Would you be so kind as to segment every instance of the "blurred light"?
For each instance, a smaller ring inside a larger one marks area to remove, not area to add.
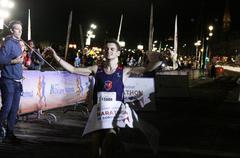
[[[88,35],[92,35],[93,33],[93,31],[92,30],[88,30],[87,33]]]
[[[13,8],[14,7],[14,3],[11,1],[9,1],[8,6],[9,8]]]
[[[0,2],[0,6],[4,8],[13,8],[14,7],[14,3],[12,1],[6,0],[1,0]]]
[[[213,26],[211,25],[207,28],[211,31],[213,30]]]
[[[3,29],[4,27],[4,19],[2,18],[0,18],[0,29]]]
[[[9,13],[8,11],[1,9],[0,10],[0,18],[8,18],[10,14]]]
[[[142,50],[143,50],[144,46],[143,48],[143,45],[137,45],[137,49]]]
[[[93,29],[96,29],[98,27],[94,24],[92,24],[89,26]]]
[[[84,44],[89,45],[90,45],[91,42],[89,41],[91,41],[89,36],[88,38],[87,36],[86,43]]]
[[[207,57],[204,59],[208,62],[209,62],[209,58]]]
[[[125,41],[119,41],[120,48],[121,47],[125,47]]]
[[[1,6],[4,7],[8,7],[8,0],[1,0],[0,3]]]
[[[69,44],[69,48],[73,48],[76,49],[77,47],[77,45],[75,44]]]
[[[153,47],[152,51],[156,51],[158,49],[155,47]]]
[[[209,37],[206,37],[206,40],[209,40]]]
[[[213,34],[211,31],[209,34],[210,37],[214,35]]]
[[[201,45],[201,41],[199,40],[193,44],[196,46],[200,46]]]

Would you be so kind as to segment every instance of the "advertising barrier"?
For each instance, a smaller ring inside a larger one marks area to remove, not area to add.
[[[22,96],[20,102],[19,114],[24,114],[33,112],[41,110],[45,111],[48,110],[62,107],[79,103],[84,103],[88,104],[87,98],[92,90],[93,77],[74,74],[70,73],[66,71],[43,71],[45,72],[37,71],[24,71],[23,75],[24,77],[22,82],[23,86],[23,91]],[[138,108],[149,109],[153,110],[156,108],[152,104],[155,100],[150,98],[150,95],[154,94],[154,78],[130,78],[126,81],[124,92],[125,98],[125,102],[134,102],[139,99],[138,104],[133,104]],[[1,97],[0,100],[0,108],[1,106]]]

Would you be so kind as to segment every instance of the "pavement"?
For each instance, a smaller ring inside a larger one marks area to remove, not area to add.
[[[137,111],[142,124],[141,130],[137,129],[123,129],[120,133],[120,137],[121,143],[116,154],[116,158],[120,157],[157,158],[214,158],[231,158],[240,157],[240,104],[238,101],[239,88],[235,81],[237,79],[230,77],[220,77],[216,79],[207,78],[189,81],[189,97],[171,98],[172,97],[156,98],[156,111]],[[90,149],[90,138],[81,136],[87,119],[86,115],[81,110],[73,111],[74,107],[67,107],[73,109],[66,112],[66,108],[47,111],[53,113],[57,119],[55,123],[51,115],[44,114],[41,119],[37,119],[36,115],[32,115],[21,117],[16,125],[16,135],[23,140],[20,145],[15,145],[0,143],[0,158],[18,157],[22,158],[63,157],[69,158],[82,157],[89,157]]]

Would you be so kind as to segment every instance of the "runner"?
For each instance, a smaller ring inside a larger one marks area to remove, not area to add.
[[[92,75],[95,77],[94,96],[94,105],[92,110],[87,124],[84,131],[84,134],[92,134],[92,157],[95,158],[99,157],[106,158],[112,158],[114,153],[114,146],[117,135],[119,131],[119,127],[124,127],[126,126],[133,127],[132,124],[133,118],[132,118],[129,106],[127,104],[123,104],[124,84],[127,78],[132,74],[141,74],[147,71],[152,71],[158,67],[161,63],[158,59],[159,53],[148,53],[149,60],[149,64],[145,67],[123,67],[118,64],[119,62],[118,58],[120,55],[120,51],[121,49],[119,43],[115,40],[109,40],[105,42],[104,54],[106,61],[101,65],[95,65],[87,67],[75,67],[63,60],[58,56],[54,49],[50,47],[46,48],[48,50],[52,52],[55,59],[60,65],[68,71],[72,73],[80,74],[85,75]]]

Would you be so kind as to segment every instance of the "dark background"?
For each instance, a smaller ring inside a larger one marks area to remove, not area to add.
[[[79,24],[81,24],[85,35],[91,23],[95,23],[98,27],[95,32],[96,38],[92,40],[93,44],[100,46],[107,37],[117,37],[121,13],[124,14],[121,38],[120,40],[124,40],[126,43],[126,47],[135,48],[140,43],[147,46],[149,27],[150,5],[152,1],[154,5],[154,40],[163,40],[172,36],[174,31],[174,20],[177,13],[178,15],[178,19],[179,41],[183,43],[184,40],[189,41],[193,40],[198,35],[200,30],[206,27],[210,24],[216,25],[215,29],[221,30],[222,22],[226,0],[182,0],[180,1],[172,0],[93,0],[40,0],[15,0],[15,7],[11,12],[11,16],[8,21],[14,19],[20,19],[24,24],[23,38],[27,39],[27,23],[28,9],[31,9],[32,38],[37,41],[47,41],[65,44],[66,38],[69,14],[72,9],[73,13],[73,19],[71,36],[70,41],[73,41],[77,43],[80,41]],[[240,0],[228,0],[232,22],[231,27],[237,31],[240,27],[239,13]]]

